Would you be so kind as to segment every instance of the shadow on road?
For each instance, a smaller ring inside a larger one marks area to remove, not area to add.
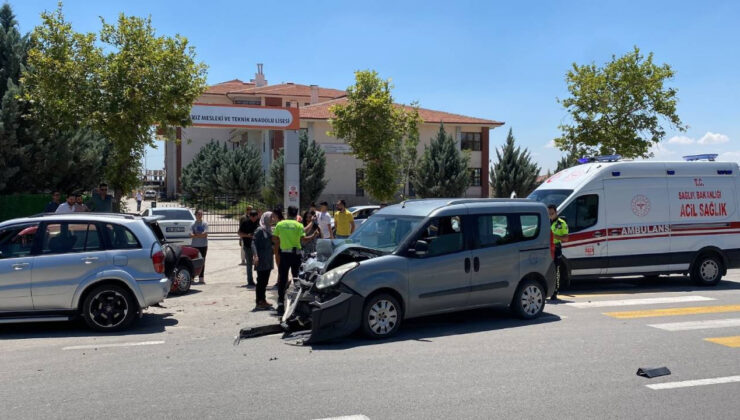
[[[405,321],[397,335],[389,339],[377,341],[364,338],[360,333],[356,333],[352,336],[312,345],[311,348],[315,350],[342,350],[362,346],[388,343],[392,342],[414,340],[422,342],[434,342],[435,338],[473,333],[501,330],[557,322],[561,320],[559,316],[545,312],[538,319],[527,321],[516,318],[510,313],[504,310],[480,309],[454,313],[418,318]]]
[[[724,280],[715,286],[700,286],[696,284],[687,276],[662,276],[656,279],[642,277],[628,277],[612,279],[576,280],[568,289],[560,291],[560,296],[587,295],[618,294],[633,294],[648,293],[671,292],[685,292],[723,290],[740,290],[740,282]]]
[[[173,318],[173,313],[145,313],[141,319],[137,320],[132,327],[123,331],[106,333],[94,331],[86,327],[83,320],[63,322],[56,322],[17,324],[0,325],[0,339],[20,339],[76,337],[108,337],[152,334],[164,332],[167,327],[171,327],[178,324],[177,319]]]

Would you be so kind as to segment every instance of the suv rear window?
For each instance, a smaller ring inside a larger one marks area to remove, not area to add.
[[[36,224],[19,225],[11,226],[0,229],[0,259],[9,258],[16,258],[29,256],[31,252],[38,225]]]
[[[178,210],[172,209],[174,210],[156,210],[152,211],[152,215],[164,216],[164,220],[195,220],[191,212],[187,210]]]
[[[99,250],[102,248],[97,228],[95,224],[81,223],[71,223],[63,222],[61,223],[50,223],[45,226],[43,239],[42,254],[53,254],[70,253]]]
[[[141,246],[135,235],[126,227],[116,224],[105,224],[105,230],[110,242],[112,249],[136,249],[141,248]]]

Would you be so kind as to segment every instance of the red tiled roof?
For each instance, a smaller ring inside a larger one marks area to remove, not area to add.
[[[227,92],[231,94],[264,95],[287,96],[301,96],[310,98],[311,94],[311,86],[292,83],[285,83],[276,85],[269,85],[261,87],[255,87],[253,86],[234,90]],[[345,96],[347,92],[340,90],[318,87],[318,97],[324,99],[333,99]]]
[[[500,126],[504,124],[503,122],[472,117],[440,111],[419,108],[418,111],[420,116],[425,123],[441,123],[464,124],[474,124],[496,126]],[[332,117],[329,109],[332,105],[339,104],[346,104],[347,98],[340,98],[338,99],[302,107],[300,109],[300,119],[316,119],[325,120]],[[410,111],[411,107],[403,105],[397,105]]]
[[[234,79],[232,80],[216,84],[208,87],[204,93],[207,94],[213,94],[224,95],[233,90],[243,89],[256,86],[251,82],[244,82],[238,79]]]

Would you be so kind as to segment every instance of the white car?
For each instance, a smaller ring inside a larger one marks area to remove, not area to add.
[[[154,190],[146,190],[144,194],[144,198],[147,199],[156,199],[157,197],[157,192]]]
[[[195,217],[191,210],[187,208],[176,208],[151,208],[144,211],[141,216],[164,216],[164,219],[158,221],[158,223],[164,233],[167,240],[173,242],[186,243],[190,243],[190,234],[192,225],[195,221]]]
[[[380,209],[380,206],[376,205],[367,205],[363,206],[356,206],[348,208],[349,212],[352,213],[355,223],[356,228],[366,221],[369,217]]]

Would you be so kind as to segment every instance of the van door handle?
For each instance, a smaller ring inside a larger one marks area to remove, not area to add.
[[[29,263],[18,263],[12,265],[12,268],[17,271],[23,270],[25,268],[29,266]]]
[[[474,257],[473,264],[473,268],[475,272],[478,272],[480,268],[480,262],[478,257]]]
[[[597,232],[594,232],[593,236],[599,238],[597,237],[602,237],[602,233],[599,231],[595,231]]]
[[[85,264],[90,264],[93,262],[98,260],[98,257],[85,257],[81,259]]]
[[[464,263],[465,271],[466,273],[470,273],[471,265],[470,259],[469,258],[465,258],[465,265]]]

